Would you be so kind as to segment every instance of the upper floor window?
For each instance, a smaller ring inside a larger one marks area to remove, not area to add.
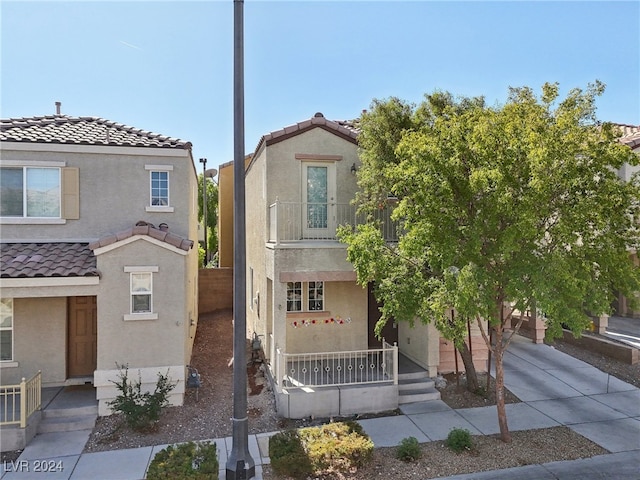
[[[2,298],[0,301],[0,361],[13,361],[13,298]]]
[[[169,172],[165,171],[151,171],[151,206],[169,206]]]
[[[146,211],[151,212],[173,212],[173,207],[170,206],[170,173],[173,169],[173,165],[145,165],[145,169],[150,172],[150,204],[146,207]]]
[[[61,181],[60,168],[32,167],[1,167],[0,172],[0,216],[5,217],[50,218],[61,218]]]

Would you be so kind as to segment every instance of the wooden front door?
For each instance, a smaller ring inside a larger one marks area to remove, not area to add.
[[[373,293],[373,285],[370,281],[368,285],[368,344],[369,348],[380,348],[382,342],[375,337],[375,327],[377,322],[380,318],[381,314],[379,309],[380,305],[377,301]],[[384,338],[386,342],[392,345],[398,342],[398,330],[394,321],[390,319],[386,323],[382,331],[382,338]]]
[[[67,349],[68,353],[67,364],[67,371],[68,377],[92,376],[97,367],[97,309],[95,296],[81,296],[79,297],[69,297],[68,302],[68,328]]]

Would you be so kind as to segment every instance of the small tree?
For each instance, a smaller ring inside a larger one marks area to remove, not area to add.
[[[496,364],[496,400],[502,441],[511,441],[505,410],[503,357],[523,318],[509,334],[513,313],[535,307],[545,317],[548,337],[560,336],[563,323],[577,335],[590,323],[589,315],[609,312],[614,288],[629,296],[640,288],[640,271],[634,267],[628,252],[639,244],[640,186],[637,176],[627,184],[615,174],[625,162],[637,166],[639,158],[617,141],[614,127],[595,122],[595,100],[605,89],[598,81],[586,90],[572,89],[565,100],[558,101],[558,84],[544,84],[540,99],[528,88],[511,89],[505,105],[487,108],[481,100],[452,101],[449,93],[430,94],[418,109],[411,109],[409,126],[391,128],[376,121],[375,113],[362,115],[362,133],[400,141],[387,159],[375,158],[376,148],[369,152],[365,141],[359,180],[362,191],[358,199],[365,209],[382,200],[385,189],[399,199],[393,214],[403,232],[396,247],[386,244],[374,222],[340,233],[361,284],[375,279],[384,319],[433,321],[446,338],[460,338],[468,319],[475,319]],[[458,314],[452,323],[446,314],[453,307]],[[496,335],[492,343],[484,321]]]
[[[218,212],[218,185],[213,181],[206,181],[207,193],[207,225],[203,226],[207,229],[207,249],[210,253],[208,257],[212,258],[218,249],[218,234],[217,230]],[[204,222],[203,201],[203,179],[202,174],[198,174],[198,218],[200,222]]]

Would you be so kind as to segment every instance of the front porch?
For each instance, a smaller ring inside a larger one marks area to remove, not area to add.
[[[2,437],[2,451],[22,450],[37,434],[41,433],[92,429],[98,414],[95,388],[90,385],[75,385],[43,388],[38,384],[29,390],[25,390],[24,394],[19,391],[14,391],[13,386],[0,386],[0,429]]]
[[[399,352],[397,345],[390,345],[383,341],[382,348],[352,351],[288,354],[277,349],[275,360],[271,367],[271,371],[278,413],[287,418],[347,416],[355,414],[374,413],[398,409],[399,404],[438,399],[439,395],[426,370]]]

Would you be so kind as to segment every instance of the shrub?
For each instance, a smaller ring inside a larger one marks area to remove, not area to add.
[[[448,447],[455,452],[459,453],[465,450],[469,450],[473,447],[472,438],[470,433],[467,429],[453,428],[450,432],[445,442]]]
[[[312,469],[311,464],[302,444],[298,431],[294,430],[289,430],[275,434],[269,439],[269,454],[272,468],[276,473],[294,478],[304,478],[312,473]]]
[[[415,461],[420,457],[422,453],[419,442],[415,437],[411,436],[402,440],[397,448],[396,457],[401,460],[407,462]]]
[[[189,442],[177,445],[171,445],[156,454],[149,467],[146,479],[151,480],[171,479],[218,480],[219,465],[216,445],[209,442]]]
[[[336,472],[346,472],[361,467],[373,457],[373,444],[360,425],[354,422],[338,422],[316,427],[303,428],[297,431],[288,431],[277,434],[270,438],[269,452],[271,459],[271,465],[276,473],[295,478],[305,478],[311,474],[316,474],[328,470]]]
[[[158,379],[153,393],[147,392],[142,392],[142,384],[139,370],[137,382],[130,381],[128,377],[128,366],[118,366],[120,370],[118,381],[110,381],[116,385],[120,393],[113,401],[108,402],[108,405],[115,411],[123,414],[126,422],[131,428],[138,430],[142,430],[149,427],[159,419],[162,408],[168,405],[168,395],[175,387],[177,383],[172,383],[167,373],[165,376],[158,372]]]

